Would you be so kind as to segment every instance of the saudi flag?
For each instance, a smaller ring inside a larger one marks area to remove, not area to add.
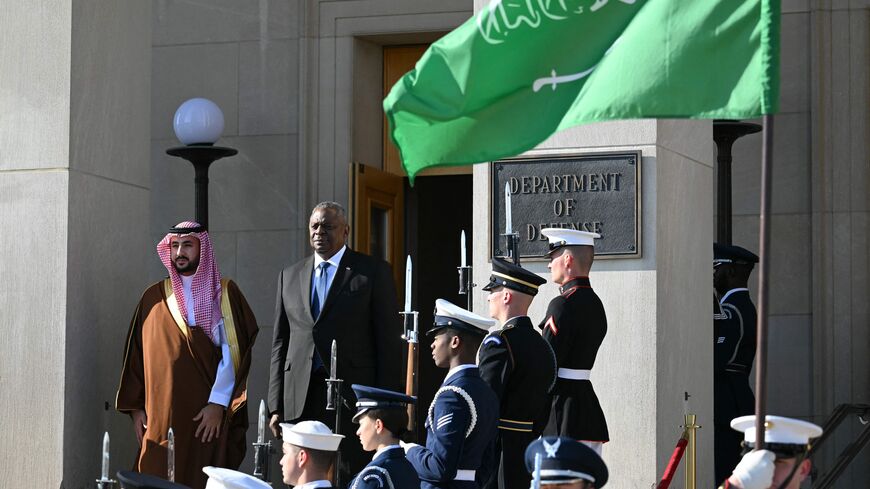
[[[399,149],[404,168],[412,181],[416,173],[430,166],[472,164],[515,155],[532,148],[558,130],[593,121],[638,118],[749,118],[777,112],[779,83],[779,0],[494,0],[471,19],[432,45],[413,69],[398,81],[384,101],[392,139]]]

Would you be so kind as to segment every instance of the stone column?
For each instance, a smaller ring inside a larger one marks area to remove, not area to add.
[[[5,252],[0,264],[0,327],[5,339],[0,344],[0,374],[4,393],[0,402],[0,430],[5,436],[0,452],[5,463],[0,482],[2,487],[91,487],[100,470],[100,449],[103,431],[110,430],[113,442],[112,472],[130,465],[136,444],[129,421],[111,410],[128,322],[145,281],[145,260],[152,247],[147,241],[149,179],[150,2],[79,1],[43,0],[35,2],[5,4],[0,22],[0,155],[0,246]]]
[[[608,421],[611,439],[602,452],[612,475],[607,487],[622,488],[651,487],[662,473],[681,432],[684,410],[683,392],[689,392],[688,411],[698,415],[698,479],[699,487],[713,485],[712,361],[712,316],[713,164],[712,126],[710,121],[641,120],[586,125],[556,134],[528,155],[565,155],[596,152],[638,150],[642,156],[641,224],[642,254],[640,258],[599,260],[594,263],[590,279],[608,314],[608,331],[591,376]],[[477,165],[474,170],[474,229],[490,230],[490,178],[488,165]],[[475,283],[486,283],[490,269],[487,239],[474,240]],[[536,323],[542,320],[549,301],[558,293],[555,284],[547,283],[534,301],[529,314]],[[545,262],[528,262],[525,266],[549,279]],[[486,310],[484,293],[476,296],[475,310]]]

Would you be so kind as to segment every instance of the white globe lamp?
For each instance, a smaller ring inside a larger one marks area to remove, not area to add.
[[[175,113],[173,120],[173,127],[178,140],[184,145],[212,145],[221,137],[224,127],[224,115],[216,103],[204,98],[192,98],[182,103]]]

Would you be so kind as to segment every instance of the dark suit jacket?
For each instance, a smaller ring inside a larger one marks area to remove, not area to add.
[[[309,382],[315,345],[328,372],[330,368],[331,341],[337,339],[338,351],[337,375],[344,380],[344,389],[350,402],[354,399],[349,386],[354,383],[398,390],[404,377],[402,366],[404,349],[401,340],[402,328],[395,289],[390,266],[385,262],[347,248],[342,258],[317,322],[311,316],[311,282],[314,260],[312,255],[283,270],[279,276],[271,358],[268,400],[270,413],[279,413],[283,420],[297,419],[302,413]]]

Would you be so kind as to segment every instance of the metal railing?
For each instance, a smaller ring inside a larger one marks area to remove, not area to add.
[[[831,436],[837,427],[851,415],[856,415],[864,428],[855,440],[845,447],[837,457],[833,466],[816,481],[812,485],[812,489],[826,489],[832,486],[852,461],[870,440],[870,404],[840,404],[834,410],[830,417],[823,426],[823,434],[813,443],[806,458],[812,457]]]

